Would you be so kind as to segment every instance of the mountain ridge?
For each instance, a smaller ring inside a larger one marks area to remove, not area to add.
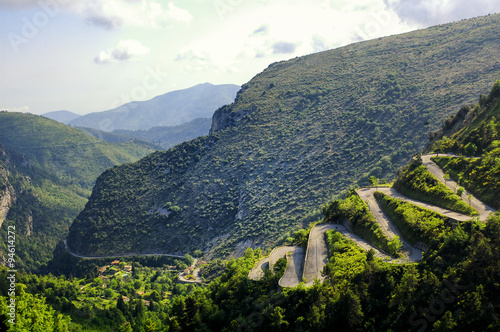
[[[198,118],[206,118],[211,117],[214,111],[221,106],[233,102],[236,93],[241,87],[231,84],[214,85],[210,83],[203,83],[190,88],[168,92],[145,101],[133,101],[109,110],[99,112],[95,112],[84,115],[70,122],[70,125],[97,129],[109,132],[116,129],[133,130],[147,130],[156,126],[173,126],[182,124]]]
[[[429,28],[405,34],[369,41],[273,64],[244,85],[233,103],[218,109],[214,114],[211,135],[178,145],[165,153],[156,153],[135,164],[113,169],[100,177],[88,205],[71,226],[68,244],[74,252],[103,254],[128,250],[127,246],[140,246],[179,252],[190,252],[196,249],[214,251],[222,255],[241,254],[246,247],[267,246],[277,243],[285,234],[316,218],[318,202],[339,195],[353,185],[367,183],[370,176],[389,177],[413,155],[425,146],[429,133],[464,104],[473,102],[479,94],[486,93],[500,75],[500,63],[494,55],[500,51],[500,44],[496,34],[500,27],[499,14]],[[90,239],[85,233],[106,234],[100,239]],[[165,208],[172,213],[165,215],[157,214],[158,208]],[[134,235],[119,239],[124,233]],[[134,204],[132,197],[141,201]]]
[[[36,270],[49,261],[58,242],[64,240],[71,222],[84,207],[96,178],[106,169],[115,165],[132,162],[155,150],[153,146],[145,142],[130,141],[119,144],[112,144],[99,140],[76,129],[43,116],[22,113],[0,112],[0,232],[5,239],[0,246],[0,261],[7,256],[7,225],[16,225],[16,266],[32,271]]]

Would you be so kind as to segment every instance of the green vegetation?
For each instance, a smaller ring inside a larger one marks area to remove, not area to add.
[[[363,202],[359,196],[354,193],[344,200],[336,200],[324,206],[323,211],[326,221],[336,223],[338,223],[346,219],[348,220],[353,231],[361,237],[379,247],[392,255],[397,256],[401,244],[398,237],[396,236],[392,239],[390,239],[383,233],[369,209],[367,205]]]
[[[176,298],[185,296],[195,291],[197,286],[177,283],[177,275],[181,269],[178,265],[172,271],[166,264],[151,268],[132,261],[123,261],[113,265],[111,260],[103,260],[99,266],[101,270],[97,275],[97,269],[83,278],[73,278],[46,276],[18,273],[16,286],[19,294],[16,298],[17,310],[17,331],[42,331],[45,327],[46,331],[122,331],[127,325],[134,331],[163,331],[168,325],[167,314]],[[1,325],[7,309],[5,305],[8,284],[6,269],[1,269],[0,295],[0,309]],[[129,263],[133,271],[126,271]]]
[[[441,182],[432,174],[431,174],[423,164],[419,155],[408,165],[401,171],[393,187],[406,196],[410,197],[457,212],[469,215],[475,215],[478,213],[472,207],[465,202],[455,193],[450,190],[446,185]]]
[[[142,258],[155,266],[147,267],[137,262],[118,262],[81,260],[76,265],[85,277],[72,278],[34,275],[18,272],[19,302],[22,311],[18,317],[25,325],[34,316],[40,330],[79,331],[228,331],[240,330],[275,331],[496,331],[500,329],[498,314],[500,310],[500,212],[491,215],[485,224],[478,222],[465,222],[449,227],[444,219],[422,209],[377,193],[378,199],[395,217],[410,239],[424,241],[431,244],[418,264],[388,263],[376,258],[373,250],[365,252],[338,232],[326,232],[329,260],[323,272],[326,278],[323,284],[316,282],[311,288],[299,283],[298,287],[279,289],[276,285],[286,266],[286,260],[280,260],[275,267],[275,274],[267,271],[260,281],[248,280],[248,273],[261,257],[261,250],[246,249],[243,257],[227,261],[215,260],[202,269],[204,275],[213,279],[208,285],[198,286],[178,284],[176,278],[180,265],[173,269],[160,258]],[[338,221],[346,218],[369,234],[378,234],[378,230],[367,226],[374,223],[364,203],[351,191],[346,200],[336,200],[323,207],[324,221]],[[6,269],[0,269],[0,327],[6,329],[8,316],[6,310],[8,282]],[[193,166],[191,159],[174,159],[175,163],[168,159],[161,167],[168,167],[170,175]],[[169,216],[183,211],[184,207],[169,199],[162,207],[173,210]],[[290,240],[302,243],[307,236],[307,230],[301,230]],[[195,145],[184,145],[200,151],[210,138],[198,139]],[[140,162],[146,166],[148,157]],[[154,157],[159,158],[163,153],[155,153]],[[191,260],[187,254],[184,261]]]
[[[36,270],[48,262],[57,243],[66,237],[71,222],[85,206],[94,182],[98,175],[106,169],[114,165],[134,161],[153,151],[153,147],[147,143],[131,142],[120,144],[112,144],[104,142],[82,133],[78,130],[43,117],[29,114],[4,112],[0,112],[0,196],[5,195],[5,188],[10,193],[10,209],[0,231],[1,237],[0,252],[6,253],[7,225],[16,225],[17,242],[18,268]]]
[[[447,218],[432,211],[425,209],[404,201],[388,196],[381,192],[376,192],[375,197],[381,205],[384,210],[402,233],[403,237],[412,243],[422,242],[428,245],[440,240],[445,233],[450,230],[450,226],[447,222]]]
[[[390,179],[411,155],[421,150],[427,142],[429,131],[437,129],[439,124],[462,105],[470,102],[490,87],[500,75],[496,60],[500,41],[494,31],[500,23],[500,15],[492,15],[356,44],[273,64],[242,87],[234,103],[215,112],[211,135],[178,145],[166,153],[156,153],[137,163],[107,171],[97,182],[93,198],[71,228],[69,244],[73,250],[82,253],[109,253],[136,248],[143,250],[159,249],[168,252],[187,252],[214,249],[219,257],[231,255],[235,248],[246,243],[267,248],[279,242],[284,233],[297,230],[312,221],[318,220],[318,213],[312,214],[319,205],[333,198],[341,197],[349,186],[367,184],[371,175],[381,179]],[[156,211],[168,202],[181,209],[168,215]]]
[[[455,180],[481,200],[495,208],[500,208],[500,196],[497,194],[500,190],[500,122],[499,118],[500,112],[500,81],[496,81],[488,96],[482,96],[479,103],[470,112],[470,124],[449,138],[445,137],[434,143],[433,149],[438,152],[451,152],[463,155],[482,156],[479,158],[452,158],[444,156],[434,157],[433,160]]]
[[[358,275],[365,270],[365,264],[367,260],[367,252],[358,247],[354,242],[346,238],[340,233],[334,230],[330,230],[325,233],[326,241],[329,253],[329,261],[325,268],[325,273],[330,276],[331,280],[336,283],[346,280],[350,280]],[[373,255],[373,252],[369,254]],[[373,260],[373,256],[370,258]]]
[[[500,198],[497,194],[500,190],[500,176],[499,167],[500,149],[497,151],[486,152],[482,158],[461,158],[439,157],[432,158],[440,167],[451,175],[451,177],[481,200],[495,208],[500,208]]]

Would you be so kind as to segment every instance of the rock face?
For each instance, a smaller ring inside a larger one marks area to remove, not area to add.
[[[14,190],[10,184],[8,183],[6,170],[0,168],[0,176],[5,183],[3,191],[0,188],[0,229],[2,225],[6,218],[10,208],[15,201],[15,194]]]
[[[236,126],[239,121],[244,120],[246,116],[252,113],[256,108],[245,109],[236,112],[232,111],[232,108],[228,106],[223,106],[216,111],[213,116],[212,121],[212,126],[209,133],[213,133],[217,131]]]

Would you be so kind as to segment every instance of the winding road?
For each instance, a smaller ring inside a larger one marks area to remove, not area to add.
[[[421,261],[422,257],[422,249],[417,248],[404,239],[396,226],[383,210],[374,196],[375,191],[379,191],[391,197],[403,200],[438,213],[452,219],[459,221],[466,221],[474,218],[469,216],[445,209],[407,197],[398,192],[393,188],[385,187],[356,189],[356,192],[362,200],[366,202],[371,212],[380,226],[383,233],[390,239],[397,235],[402,242],[401,252],[405,255],[403,259],[394,259],[363,239],[356,235],[348,228],[339,224],[318,224],[310,231],[305,258],[302,247],[279,247],[274,249],[269,257],[262,259],[255,268],[250,271],[249,278],[253,280],[259,280],[264,274],[264,269],[269,268],[269,262],[278,257],[285,257],[288,252],[287,267],[283,276],[279,281],[280,287],[296,287],[300,282],[305,281],[308,286],[313,284],[315,279],[322,281],[326,278],[321,273],[324,267],[328,262],[328,252],[325,237],[325,232],[334,229],[356,243],[360,247],[365,250],[373,249],[376,256],[387,262],[396,264]],[[444,172],[430,159],[438,154],[428,154],[422,156],[423,163],[433,175],[455,192],[458,185],[454,180],[444,180]],[[471,204],[479,213],[480,221],[486,221],[489,215],[496,210],[481,202],[472,195]],[[465,191],[461,198],[468,203],[469,192]],[[442,156],[459,157],[454,155],[440,155]]]
[[[404,255],[404,259],[393,259],[376,247],[353,233],[349,228],[339,224],[318,224],[311,229],[305,254],[302,247],[294,246],[284,246],[275,248],[268,257],[261,259],[249,273],[248,277],[252,280],[260,280],[264,275],[266,269],[272,270],[278,259],[287,258],[287,266],[283,276],[279,281],[280,287],[291,287],[296,286],[304,280],[308,286],[313,284],[316,279],[322,282],[325,278],[321,273],[324,267],[328,262],[328,252],[324,233],[329,230],[336,230],[365,250],[373,249],[376,256],[389,263],[399,263],[416,262],[422,259],[422,250],[415,247],[404,239],[392,221],[385,213],[374,196],[375,191],[379,191],[391,197],[397,198],[436,212],[452,219],[459,221],[469,221],[472,217],[445,209],[404,196],[393,188],[383,187],[374,188],[370,187],[356,190],[357,194],[368,206],[384,234],[390,239],[397,235],[403,243],[401,251]],[[444,172],[430,159],[438,154],[422,155],[422,160],[427,169],[455,193],[458,185],[454,180],[444,180]],[[495,210],[482,202],[465,190],[461,198],[468,203],[471,196],[470,204],[478,211],[480,220],[484,222],[488,217]],[[148,254],[134,253],[105,256],[84,256],[71,252],[65,239],[64,241],[65,249],[73,256],[86,259],[112,258],[136,256],[166,256],[184,258],[184,256],[171,254]],[[193,270],[194,280],[185,279],[182,272],[179,276],[179,281],[201,283],[197,269]],[[440,154],[440,156],[459,157],[455,155]]]
[[[459,185],[457,182],[451,179],[445,181],[444,178],[445,174],[441,168],[437,164],[433,162],[431,158],[438,156],[443,157],[458,157],[460,156],[449,154],[428,154],[426,155],[422,155],[422,159],[423,163],[431,173],[435,176],[450,189],[455,193]],[[471,199],[470,203],[473,208],[479,213],[479,219],[482,221],[487,221],[488,216],[496,210],[485,204],[472,195],[469,191],[465,190],[461,197],[462,200],[469,203],[468,197],[471,195]]]

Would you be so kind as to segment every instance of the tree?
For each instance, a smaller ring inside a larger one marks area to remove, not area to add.
[[[190,266],[194,263],[194,259],[191,255],[187,254],[186,253],[185,258],[188,262],[189,266]]]
[[[447,182],[450,178],[450,175],[447,173],[445,173],[443,177],[445,182],[446,187],[447,186]]]
[[[402,245],[402,243],[398,236],[396,234],[390,242],[388,242],[388,247],[391,254],[396,255],[397,251],[398,252]]]
[[[477,147],[474,143],[470,142],[464,147],[464,149],[466,154],[470,156],[474,156],[477,151]]]
[[[377,187],[379,183],[379,179],[376,177],[372,175],[372,176],[369,177],[369,181],[371,185],[376,187],[376,185]]]
[[[457,188],[457,195],[461,197],[465,190],[464,187],[460,186]]]

